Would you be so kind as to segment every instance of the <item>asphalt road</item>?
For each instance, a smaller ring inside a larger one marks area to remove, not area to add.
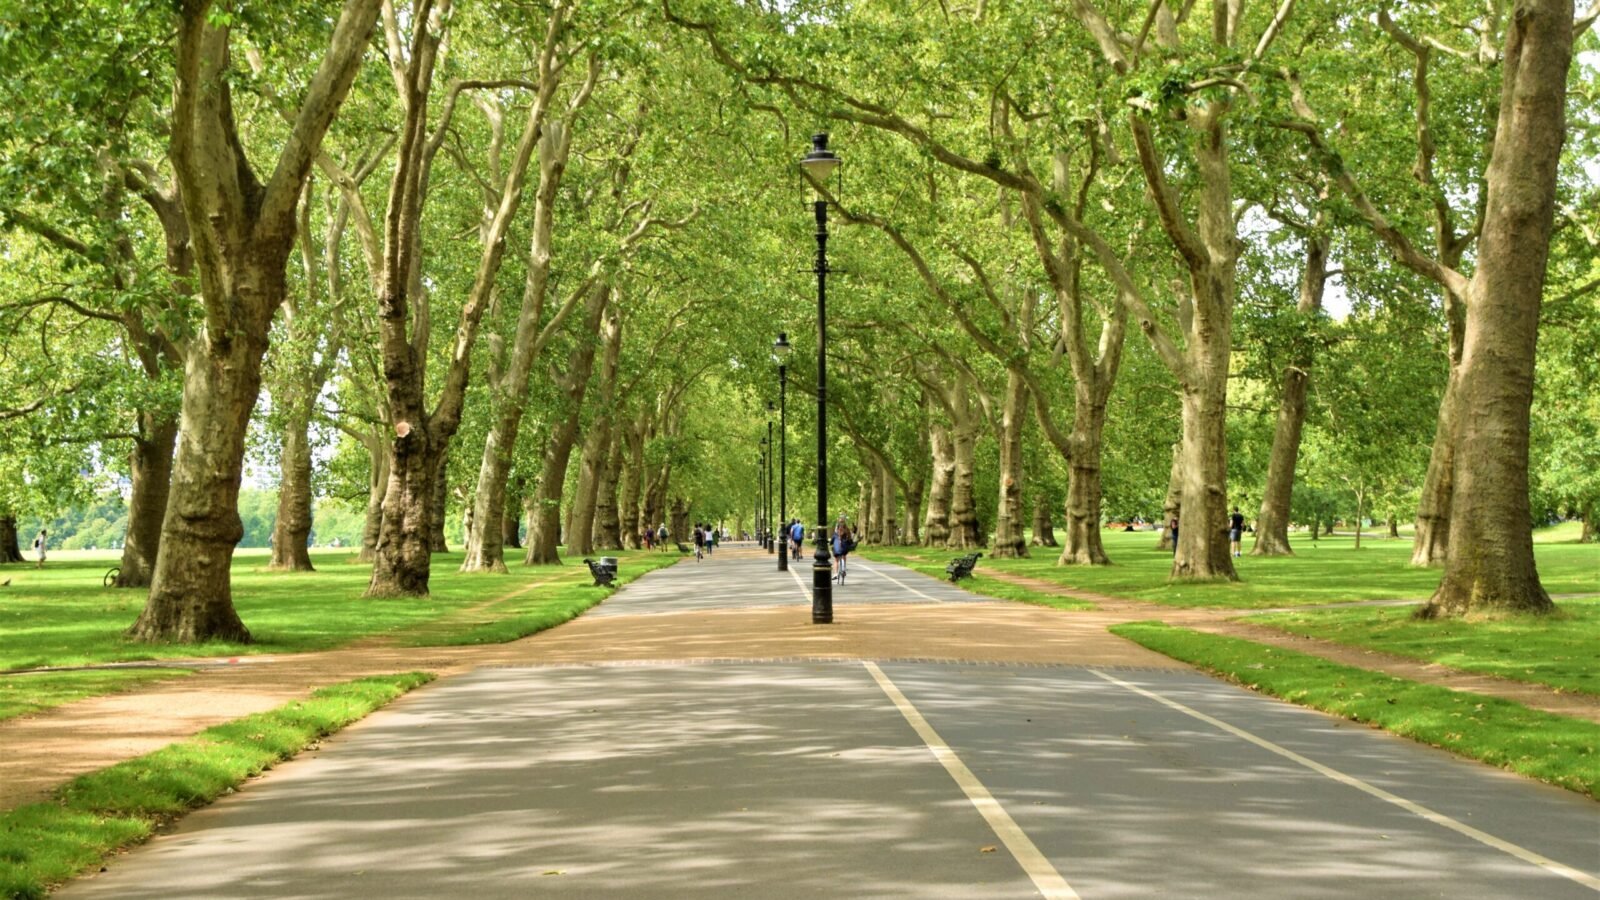
[[[1600,891],[1600,806],[1584,798],[1189,673],[1071,666],[790,661],[763,663],[555,666],[483,669],[418,691],[251,785],[60,894],[74,898],[590,897],[1050,897],[1587,898]],[[732,601],[810,602],[800,589],[749,591],[756,563],[728,559],[653,573],[603,605],[608,616]],[[938,599],[952,590],[901,568],[857,563],[838,602],[903,602],[905,587]]]

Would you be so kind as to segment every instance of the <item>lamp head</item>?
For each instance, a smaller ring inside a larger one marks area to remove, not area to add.
[[[812,136],[812,148],[800,162],[801,167],[819,184],[825,184],[831,174],[841,163],[840,158],[827,148],[828,133],[818,133]]]
[[[780,332],[776,341],[773,346],[773,353],[779,363],[783,363],[787,358],[793,349],[792,345],[788,342],[786,332]]]

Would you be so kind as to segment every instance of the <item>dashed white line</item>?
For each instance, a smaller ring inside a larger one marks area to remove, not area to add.
[[[1422,818],[1493,848],[1600,892],[1600,879],[1550,859],[1542,855],[1479,830],[1450,817],[1301,755],[1282,746],[1197,710],[1100,671],[1091,669],[1100,678],[1139,694],[1206,723],[1327,777],[1404,809]]]
[[[901,588],[932,602],[940,604],[948,602],[927,594],[900,581],[882,571],[858,562],[857,566],[871,573],[882,577]]]
[[[913,705],[874,662],[866,661],[862,664],[966,795],[970,801],[1011,853],[1042,895],[1049,900],[1080,900],[1079,896],[969,768],[963,762]]]

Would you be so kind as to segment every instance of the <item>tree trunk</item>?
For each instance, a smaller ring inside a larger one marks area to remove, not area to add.
[[[920,531],[922,504],[926,481],[920,473],[907,481],[907,492],[901,512],[899,537],[902,544],[906,546],[919,546],[923,543]]]
[[[1229,514],[1226,491],[1226,423],[1225,419],[1227,356],[1224,352],[1183,392],[1183,497],[1179,520],[1179,539],[1171,574],[1174,579],[1236,579],[1225,527]]]
[[[155,567],[170,489],[175,444],[180,425],[176,419],[147,412],[141,414],[144,436],[135,439],[130,462],[131,487],[128,508],[128,524],[115,587],[148,587]]]
[[[502,505],[501,528],[501,541],[504,549],[522,549],[520,512],[525,491],[525,479],[519,474],[509,485],[506,499]]]
[[[1393,539],[1398,539],[1399,537],[1397,517],[1391,513],[1387,518],[1387,522],[1388,538]]]
[[[128,634],[142,641],[197,642],[211,640],[250,642],[250,634],[232,605],[230,574],[232,553],[244,531],[237,509],[248,420],[258,395],[266,343],[264,329],[257,333],[243,332],[218,341],[203,332],[188,350],[183,394],[183,412],[168,507],[163,524],[160,549],[146,606]],[[275,290],[281,303],[284,271],[280,264],[275,271],[253,272],[268,290]]]
[[[1419,616],[1440,617],[1494,609],[1531,613],[1550,613],[1555,607],[1538,579],[1533,550],[1528,468],[1530,415],[1538,324],[1553,220],[1558,168],[1564,136],[1566,85],[1573,46],[1573,0],[1525,0],[1508,21],[1499,119],[1487,178],[1486,211],[1474,273],[1468,287],[1463,348],[1457,383],[1459,407],[1472,415],[1459,415],[1452,435],[1456,453],[1448,556],[1441,584]]]
[[[1411,564],[1417,566],[1442,566],[1448,553],[1455,458],[1453,438],[1456,420],[1458,365],[1452,364],[1438,411],[1436,429],[1428,467],[1421,491],[1416,519]]]
[[[572,449],[575,445],[581,419],[581,410],[574,407],[552,432],[546,447],[540,477],[529,505],[529,527],[524,565],[560,564],[559,546],[561,535],[561,503]]]
[[[606,463],[599,486],[593,538],[596,547],[601,550],[617,550],[625,547],[618,503],[618,489],[623,467],[623,443],[615,433],[616,427],[614,426]]]
[[[186,4],[179,19],[169,151],[198,263],[204,322],[187,348],[180,431],[158,555],[145,607],[128,634],[137,640],[195,642],[210,640],[249,641],[250,635],[232,605],[230,575],[232,550],[244,533],[237,509],[248,420],[260,391],[261,367],[272,322],[286,295],[285,267],[294,242],[296,210],[314,158],[357,73],[379,11],[378,0],[346,0],[314,77],[307,83],[301,107],[266,186],[256,180],[237,128],[230,95],[228,25],[210,18],[205,7]]]
[[[361,550],[358,559],[365,564],[374,562],[383,519],[383,506],[389,478],[389,455],[382,441],[381,433],[375,433],[364,442],[369,454],[369,494],[366,506]]]
[[[1102,510],[1102,477],[1100,468],[1105,411],[1104,403],[1086,405],[1080,402],[1077,406],[1071,439],[1073,451],[1069,460],[1069,476],[1068,493],[1065,506],[1067,539],[1058,560],[1057,565],[1109,565],[1110,561],[1103,547],[1101,526]]]
[[[852,525],[859,541],[871,543],[874,539],[873,534],[873,515],[875,511],[874,495],[877,488],[877,479],[869,468],[866,480],[858,482],[858,498],[856,512]]]
[[[630,549],[641,549],[645,546],[642,537],[644,531],[653,526],[642,506],[645,473],[644,450],[645,437],[643,428],[631,423],[623,431],[622,436],[626,451],[626,461],[623,468],[619,505],[619,513],[625,546]]]
[[[879,480],[880,486],[878,495],[879,505],[878,518],[880,532],[877,540],[881,546],[892,546],[899,543],[896,533],[896,511],[897,487],[893,472],[886,465],[879,470]]]
[[[940,424],[929,424],[932,464],[922,544],[927,547],[945,547],[950,543],[952,514],[951,507],[956,465],[954,441],[950,429]]]
[[[689,510],[685,499],[680,497],[672,501],[670,513],[670,530],[669,534],[672,541],[688,543],[690,536]]]
[[[614,410],[615,388],[622,338],[620,317],[613,313],[605,317],[599,337],[604,348],[599,375],[599,394],[580,460],[579,481],[571,509],[567,541],[569,552],[580,557],[595,554],[594,532],[600,490],[609,461]]]
[[[443,449],[434,471],[432,491],[429,497],[430,507],[429,520],[429,553],[449,553],[444,527],[448,509],[449,494],[448,481],[448,449]]]
[[[295,410],[285,428],[280,461],[281,474],[276,518],[273,530],[270,569],[284,571],[314,571],[307,548],[312,522],[311,472],[312,464],[308,433],[309,421]]]
[[[999,480],[994,544],[990,554],[994,558],[1024,558],[1029,555],[1024,530],[1024,516],[1022,506],[1023,457],[1022,452],[1022,432],[1026,419],[1027,389],[1025,380],[1015,370],[1008,372],[1001,421],[997,436],[999,447]]]
[[[1584,544],[1596,542],[1596,524],[1595,520],[1597,507],[1600,507],[1595,501],[1591,500],[1584,508],[1582,521],[1583,525],[1579,541]]]
[[[1309,375],[1314,359],[1313,343],[1304,335],[1297,343],[1295,356],[1284,372],[1269,459],[1268,472],[1251,552],[1251,556],[1276,556],[1293,555],[1288,536],[1294,476],[1305,418]],[[1306,255],[1297,310],[1304,324],[1320,310],[1326,282],[1330,240],[1322,233],[1307,233],[1305,237]]]
[[[1032,537],[1029,543],[1033,546],[1054,547],[1060,546],[1054,534],[1051,504],[1047,493],[1041,491],[1034,494],[1033,509]]]
[[[14,515],[0,516],[0,563],[18,563],[23,562],[24,558],[20,550],[17,527],[17,521]]]
[[[1365,491],[1357,491],[1355,494],[1357,502],[1356,517],[1356,527],[1354,543],[1354,549],[1359,550],[1361,547],[1361,541],[1363,529],[1364,505]]]
[[[429,584],[433,511],[438,469],[443,463],[442,454],[430,446],[422,428],[417,428],[395,438],[391,445],[387,463],[388,481],[382,505],[381,525],[374,553],[374,565],[366,597],[426,596]]]
[[[947,546],[953,549],[975,549],[984,547],[983,535],[979,526],[975,502],[974,485],[976,474],[975,452],[977,436],[975,426],[957,426],[953,432],[954,460],[948,542]]]
[[[1181,442],[1172,447],[1172,463],[1169,475],[1169,486],[1163,505],[1163,512],[1157,549],[1167,552],[1173,552],[1172,536],[1169,523],[1180,516],[1182,507],[1183,475],[1184,469],[1183,465],[1182,446]]]

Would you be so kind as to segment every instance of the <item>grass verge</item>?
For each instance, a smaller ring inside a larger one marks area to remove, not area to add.
[[[1600,797],[1600,724],[1533,710],[1513,702],[1409,681],[1235,638],[1212,635],[1151,621],[1113,626],[1111,632],[1254,690],[1356,721],[1594,797]]]
[[[414,673],[365,678],[318,690],[307,699],[210,728],[191,738],[154,752],[78,778],[59,789],[54,800],[22,807],[0,816],[0,898],[43,898],[49,888],[102,861],[113,851],[148,838],[161,824],[211,801],[255,775],[433,678],[432,674]]]
[[[87,671],[0,676],[0,721],[37,712],[88,697],[121,692],[152,683],[192,674],[190,669],[131,669],[127,670]]]
[[[982,567],[987,561],[981,560],[971,577],[955,584],[960,588],[981,596],[1067,610],[1085,610],[1094,608],[1094,604],[1034,589],[989,577],[983,573]],[[923,553],[875,547],[865,559],[880,560],[902,566],[940,580],[947,580],[946,567],[950,558],[958,554],[935,554],[932,550]]]
[[[1562,600],[1557,615],[1536,617],[1521,616],[1423,621],[1414,620],[1411,609],[1378,609],[1324,610],[1255,616],[1245,620],[1291,633],[1394,654],[1472,672],[1548,686],[1566,692],[1600,695],[1600,602],[1589,600]]]
[[[446,619],[401,639],[407,646],[452,646],[509,642],[563,624],[604,601],[612,594],[610,589],[593,586],[587,567],[580,567],[568,575],[537,590],[514,596],[460,619]],[[679,555],[643,554],[626,561],[616,580],[619,587],[651,571],[669,566],[679,561]]]

